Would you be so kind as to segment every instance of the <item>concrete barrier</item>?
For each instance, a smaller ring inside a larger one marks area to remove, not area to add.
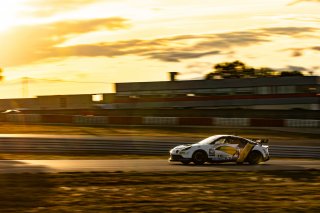
[[[45,115],[41,115],[41,122],[44,123],[66,123],[68,124],[73,123],[73,116],[69,115],[50,114],[43,114]]]
[[[260,118],[262,119],[258,118],[251,118],[250,121],[250,126],[255,127],[283,127],[285,126],[284,121],[283,119],[266,119]]]
[[[212,118],[202,117],[182,117],[178,118],[178,124],[181,125],[190,125],[207,126],[211,126],[212,124]]]
[[[108,117],[109,123],[109,124],[122,125],[141,125],[143,124],[143,120],[142,117],[131,116],[125,117],[120,116],[118,117]]]
[[[178,123],[178,118],[176,117],[143,117],[143,124],[146,125],[177,125]]]
[[[274,119],[252,118],[237,118],[207,117],[157,117],[145,116],[147,117],[139,116],[95,116],[71,115],[49,114],[1,114],[0,118],[0,122],[29,123],[43,123],[48,124],[52,123],[63,124],[74,124],[95,125],[99,125],[103,126],[108,125],[168,125],[172,126],[176,125],[202,126],[224,126],[247,127],[285,127],[308,128],[320,128],[320,120],[311,120],[289,119]]]
[[[19,123],[40,123],[41,121],[41,115],[37,114],[6,114],[6,121],[10,122]]]
[[[288,127],[298,127],[313,128],[320,127],[320,121],[318,120],[308,120],[292,119],[285,119],[285,126]]]
[[[249,126],[250,124],[250,119],[248,118],[226,118],[216,117],[214,118],[213,119],[213,125],[218,126]]]
[[[104,125],[108,124],[108,117],[104,116],[82,116],[78,115],[80,116],[73,116],[73,123],[78,124],[95,125]]]

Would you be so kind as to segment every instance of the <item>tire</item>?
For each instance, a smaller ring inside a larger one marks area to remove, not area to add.
[[[205,151],[201,150],[196,151],[193,155],[192,158],[193,163],[197,165],[201,165],[205,163],[207,161],[208,157]]]
[[[261,153],[257,151],[252,151],[254,152],[251,152],[248,156],[246,161],[250,164],[253,165],[259,164],[262,160],[262,155]]]

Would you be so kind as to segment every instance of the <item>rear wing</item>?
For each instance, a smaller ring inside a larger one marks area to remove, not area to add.
[[[269,141],[269,139],[253,138],[251,139],[249,140],[251,140],[258,143],[268,143]]]

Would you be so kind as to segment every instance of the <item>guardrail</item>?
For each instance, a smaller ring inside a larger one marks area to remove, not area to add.
[[[120,125],[144,125],[169,126],[167,125],[176,126],[215,126],[227,126],[250,127],[284,127],[307,128],[320,128],[320,120],[280,119],[250,118],[235,118],[213,117],[166,117],[132,116],[91,116],[73,115],[51,114],[0,114],[0,122],[7,122],[27,124],[61,124],[88,125],[97,126]]]
[[[166,155],[170,149],[182,143],[174,141],[136,140],[106,139],[108,138],[57,138],[49,137],[51,138],[39,137],[11,137],[0,137],[0,149],[2,153],[50,153],[54,154],[59,153],[78,154],[82,153],[91,154],[127,154],[160,155]],[[270,155],[276,157],[288,157],[311,158],[320,158],[320,146],[287,146],[273,145],[269,147]]]
[[[269,147],[269,151],[272,156],[277,157],[292,157],[297,158],[295,157],[316,158],[320,158],[320,147],[312,146],[284,146],[274,145]]]

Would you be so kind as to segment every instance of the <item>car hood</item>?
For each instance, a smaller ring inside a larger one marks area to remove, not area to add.
[[[195,144],[188,144],[180,145],[173,148],[176,150],[180,150],[190,147],[203,147],[207,145],[202,145],[198,143],[193,143]]]
[[[184,144],[186,145],[180,145],[173,148],[179,150],[192,146],[194,144]]]

